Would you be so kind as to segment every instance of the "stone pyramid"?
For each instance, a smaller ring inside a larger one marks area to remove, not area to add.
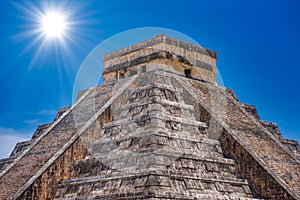
[[[103,59],[105,67],[103,73],[104,81],[103,85],[80,92],[74,105],[60,110],[52,123],[39,126],[30,141],[18,143],[9,158],[0,160],[0,199],[156,199],[300,199],[300,147],[296,141],[284,139],[275,123],[261,121],[254,106],[240,102],[232,90],[217,85],[215,80],[216,72],[216,52],[162,35],[105,55]]]

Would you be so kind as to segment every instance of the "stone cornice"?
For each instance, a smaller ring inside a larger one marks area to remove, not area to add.
[[[155,45],[160,43],[164,43],[175,46],[183,48],[187,50],[197,52],[204,55],[209,56],[213,58],[217,58],[217,53],[214,51],[205,48],[201,46],[197,46],[174,38],[169,37],[165,35],[157,35],[157,36],[151,39],[132,45],[113,52],[106,54],[102,57],[104,62],[111,59],[130,53],[138,50],[144,48]]]
[[[150,54],[146,56],[142,56],[135,59],[126,61],[122,63],[114,65],[104,69],[102,74],[106,74],[111,72],[120,70],[128,68],[134,66],[151,61],[152,60],[162,58],[167,58],[176,61],[181,62],[184,64],[195,66],[211,71],[213,71],[214,67],[214,66],[208,64],[200,61],[194,60],[188,61],[190,60],[188,60],[182,56],[162,50],[161,51]]]

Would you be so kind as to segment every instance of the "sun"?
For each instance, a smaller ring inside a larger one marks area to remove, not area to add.
[[[57,66],[68,66],[70,61],[75,62],[77,59],[73,47],[79,47],[83,50],[85,47],[78,44],[90,44],[94,37],[90,34],[83,34],[87,31],[95,32],[94,26],[97,19],[93,16],[96,10],[92,9],[89,11],[88,6],[91,4],[87,1],[54,0],[34,1],[22,1],[13,3],[13,4],[20,14],[19,18],[22,25],[17,33],[13,37],[13,41],[22,42],[22,50],[18,53],[20,57],[31,52],[33,56],[30,63],[29,68],[48,66],[47,60],[53,62],[53,55],[56,59],[55,61]],[[44,64],[36,64],[38,63],[46,63]]]
[[[41,29],[42,31],[46,36],[51,38],[56,37],[62,37],[66,30],[66,20],[64,16],[62,14],[53,12],[54,13],[47,13],[46,15],[42,16],[41,25]]]

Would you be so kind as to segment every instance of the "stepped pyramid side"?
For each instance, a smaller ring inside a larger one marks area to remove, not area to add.
[[[59,184],[59,189],[56,195],[57,199],[79,198],[86,199],[129,199],[146,198],[179,199],[210,198],[219,197],[223,199],[229,198],[234,199],[242,198],[249,199],[253,196],[247,181],[236,177],[236,169],[234,165],[234,160],[224,158],[220,144],[217,140],[209,139],[207,133],[207,124],[196,120],[195,115],[195,105],[190,105],[186,102],[195,102],[181,86],[170,74],[158,71],[145,73],[133,83],[134,88],[129,90],[128,95],[121,95],[112,106],[112,115],[114,120],[103,125],[103,129],[99,132],[98,140],[90,144],[90,152],[94,153],[77,162],[70,179]],[[121,102],[122,106],[116,106]]]
[[[255,198],[276,199],[300,199],[300,183],[299,146],[297,142],[283,138],[276,124],[260,120],[255,107],[239,102],[233,91],[217,86],[215,82],[216,66],[216,52],[162,35],[117,51],[104,56],[104,84],[80,93],[76,102],[73,106],[60,110],[53,123],[40,126],[34,134],[32,140],[17,144],[9,159],[0,160],[0,199],[251,199]]]

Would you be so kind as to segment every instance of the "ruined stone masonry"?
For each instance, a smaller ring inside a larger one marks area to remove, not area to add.
[[[300,148],[298,142],[283,138],[276,124],[261,120],[254,106],[240,102],[233,91],[216,84],[216,52],[162,35],[105,55],[103,59],[105,67],[103,71],[104,83],[99,86],[80,92],[75,104],[60,110],[52,123],[39,126],[31,140],[18,143],[9,158],[0,160],[0,199],[33,199],[42,200],[93,199],[181,199],[188,200],[205,199],[300,199]]]

